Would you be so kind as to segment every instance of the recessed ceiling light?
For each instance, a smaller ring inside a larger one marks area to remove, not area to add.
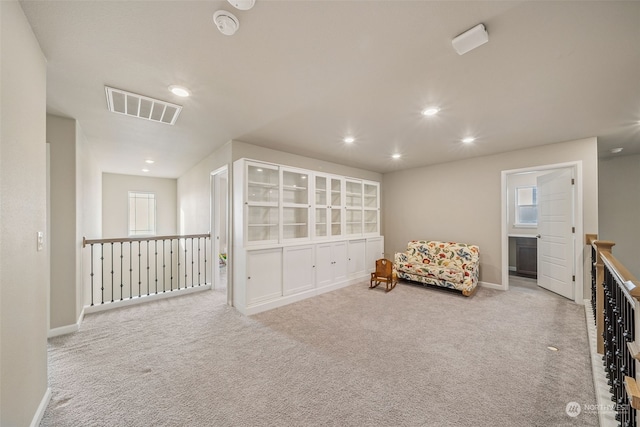
[[[392,158],[395,159],[399,159],[401,156],[401,154],[397,153],[396,153],[392,155]]]
[[[149,164],[153,164],[154,162],[154,160],[148,159],[144,161],[146,162],[145,163]]]
[[[169,90],[175,95],[182,97],[186,97],[190,96],[190,91],[186,88],[181,86],[175,85],[171,85],[170,87],[169,85]]]
[[[350,136],[346,137],[342,140],[346,143],[353,143],[355,140],[355,138]]]
[[[439,108],[435,107],[429,107],[422,111],[422,114],[425,116],[433,116],[437,114],[440,110]]]
[[[462,142],[465,143],[471,143],[475,141],[475,138],[473,137],[466,137],[462,139]]]
[[[621,153],[619,152],[623,151],[623,149],[622,147],[617,147],[619,148],[614,148],[610,149],[610,152],[614,154]]]
[[[146,172],[144,173],[149,172],[149,169],[145,169],[147,168],[143,169],[142,168],[142,172]]]

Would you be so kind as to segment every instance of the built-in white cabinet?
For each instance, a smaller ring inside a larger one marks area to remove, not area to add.
[[[380,230],[380,200],[379,183],[309,170],[245,159],[239,159],[233,164],[234,212],[233,270],[232,279],[234,305],[244,314],[252,314],[355,283],[362,281],[375,266],[375,262],[383,251]]]
[[[346,228],[346,234],[351,236],[358,235],[362,235],[363,227],[363,184],[361,180],[345,179],[345,206],[346,218],[345,222]]]
[[[310,186],[312,185],[309,172],[283,168],[281,169],[282,175],[281,197],[282,205],[282,241],[305,239],[310,237],[309,229],[310,225],[310,212],[311,208],[310,199]]]
[[[279,170],[277,166],[267,165],[257,163],[247,162],[244,194],[245,198],[245,219],[244,224],[247,243],[258,242],[267,244],[279,242],[279,199],[280,185]]]
[[[367,272],[366,265],[366,239],[359,239],[357,240],[348,240],[348,272],[350,276],[359,276],[364,274]]]
[[[287,266],[283,270],[283,296],[286,296],[309,290],[314,288],[315,284],[316,258],[314,245],[305,245],[303,246],[292,246],[283,248],[283,266]]]
[[[282,248],[275,248],[271,249],[247,251],[246,258],[246,305],[251,305],[273,300],[282,296]]]
[[[374,235],[379,235],[380,229],[379,222],[380,224],[380,190],[379,183],[375,182],[363,181],[363,234],[371,236]]]
[[[348,271],[347,242],[343,241],[341,242],[333,242],[319,243],[316,247],[316,287],[321,288],[329,286],[333,284],[347,280]]]
[[[381,237],[370,238],[366,239],[366,259],[365,264],[368,272],[371,272],[375,271],[375,262],[379,259],[384,258],[384,238],[380,236]]]

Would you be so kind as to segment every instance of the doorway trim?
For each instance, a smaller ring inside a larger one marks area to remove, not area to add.
[[[216,236],[220,234],[215,230],[218,223],[220,208],[218,194],[220,191],[219,186],[220,184],[219,179],[222,174],[226,172],[227,180],[225,234],[227,245],[227,304],[232,306],[233,290],[231,285],[232,281],[232,261],[231,248],[230,217],[231,213],[230,192],[231,185],[228,165],[224,165],[210,173],[210,226],[211,248],[212,259],[211,266],[212,289],[215,289],[216,284],[215,282],[217,275],[214,268],[218,268],[218,258],[216,254],[217,241]]]
[[[507,170],[501,171],[501,236],[502,258],[501,266],[502,286],[503,290],[509,290],[509,245],[507,221],[508,221],[507,178],[510,175],[527,172],[546,171],[561,169],[572,168],[575,176],[575,189],[573,194],[574,214],[573,220],[575,225],[574,242],[574,271],[575,275],[574,288],[574,301],[578,304],[584,304],[584,269],[583,252],[581,244],[583,233],[583,188],[582,161],[568,162]]]

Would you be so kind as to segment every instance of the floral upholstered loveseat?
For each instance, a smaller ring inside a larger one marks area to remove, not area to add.
[[[460,243],[432,241],[410,241],[406,252],[395,254],[395,266],[398,278],[428,284],[459,290],[466,296],[471,296],[475,291],[478,283],[479,273],[479,246]]]

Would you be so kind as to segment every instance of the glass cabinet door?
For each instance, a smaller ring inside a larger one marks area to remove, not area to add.
[[[352,235],[358,235],[362,234],[362,225],[363,211],[360,209],[348,209],[347,207],[346,213],[347,217],[346,218],[346,228],[347,234]]]
[[[282,208],[283,240],[309,238],[309,233],[310,202],[309,193],[309,174],[304,172],[282,169]]]
[[[364,208],[379,209],[378,197],[378,193],[379,185],[376,183],[366,183],[365,181],[364,186]]]
[[[247,180],[246,185],[246,198],[245,203],[246,207],[246,236],[247,242],[275,243],[279,241],[279,172],[278,167],[252,163],[248,163],[246,171]]]
[[[363,232],[366,234],[378,235],[379,231],[379,183],[373,182],[364,182],[363,187],[363,192],[364,196],[363,201],[364,205],[363,209],[364,219],[364,228]]]
[[[343,216],[343,196],[342,184],[343,180],[340,178],[332,178],[330,179],[331,187],[331,193],[330,218],[331,222],[330,233],[331,237],[340,236],[343,234],[342,224]]]
[[[328,236],[328,230],[327,213],[329,206],[329,198],[328,177],[320,175],[315,175],[315,237],[323,238]]]
[[[362,181],[356,180],[352,180],[347,179],[345,182],[346,219],[346,235],[362,235],[363,207],[363,185]]]
[[[346,204],[347,208],[362,208],[363,204],[363,191],[362,182],[358,181],[346,180]]]
[[[248,164],[247,171],[247,202],[266,203],[276,203],[277,205],[279,194],[279,176],[278,169],[260,165]]]

